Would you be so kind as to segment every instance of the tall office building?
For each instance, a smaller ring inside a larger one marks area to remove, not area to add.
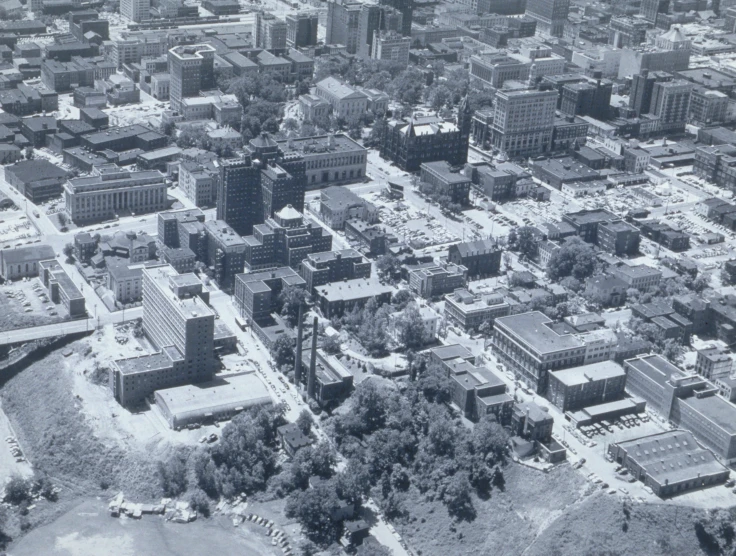
[[[287,27],[287,34],[286,43],[288,47],[293,48],[317,45],[319,15],[315,12],[299,12],[299,13],[286,15],[285,19]]]
[[[214,65],[215,48],[208,44],[178,46],[169,50],[168,58],[170,77],[170,101],[172,110],[180,110],[182,99],[199,95],[200,91],[210,89],[215,86]]]
[[[260,177],[261,167],[253,164],[249,156],[242,159],[226,160],[221,163],[218,187],[217,210],[217,220],[223,220],[234,229],[237,234],[244,236],[252,234],[254,225],[263,222],[261,181]]]
[[[165,266],[142,270],[143,306],[143,327],[148,337],[159,350],[169,346],[175,347],[184,358],[183,365],[192,376],[191,381],[209,379],[213,370],[213,357],[214,313],[210,307],[199,298],[203,291],[202,282],[193,274],[180,275],[169,265]]]
[[[285,50],[287,46],[287,24],[284,20],[277,18],[272,14],[259,12],[256,17],[256,22],[255,26],[256,34],[256,47],[269,50]]]
[[[397,10],[388,6],[380,6],[373,4],[365,4],[362,7],[359,19],[358,38],[358,49],[357,54],[365,59],[372,57],[373,53],[374,37],[376,32],[387,31],[402,32],[403,15]]]
[[[649,113],[650,109],[654,84],[658,82],[672,81],[673,75],[665,72],[650,72],[644,68],[640,73],[633,76],[628,107],[636,112],[636,117]]]
[[[306,164],[303,158],[297,155],[289,155],[276,164],[269,165],[262,170],[261,175],[262,198],[263,204],[263,221],[265,221],[286,206],[290,205],[299,212],[303,212],[306,184]]]
[[[493,146],[510,157],[516,157],[536,155],[546,152],[551,148],[552,137],[557,99],[557,92],[553,90],[514,90],[508,91],[500,90],[496,92],[494,117],[491,132],[491,139]]]
[[[357,1],[349,0],[330,0],[327,4],[328,9],[326,23],[326,44],[341,44],[345,46],[349,54],[357,54],[359,45],[359,22],[363,4]]]
[[[140,22],[150,19],[151,0],[120,0],[120,14],[134,22]]]
[[[110,384],[115,398],[122,406],[131,406],[141,403],[156,390],[211,380],[215,368],[214,347],[214,312],[208,305],[209,293],[195,274],[180,274],[170,265],[142,268],[143,314],[143,329],[158,353],[114,361],[111,369]]]
[[[642,0],[640,9],[640,13],[649,23],[654,24],[656,23],[657,15],[660,13],[667,13],[669,6],[669,0]]]
[[[411,38],[403,35],[395,31],[374,31],[374,35],[371,48],[371,58],[377,60],[388,61],[392,62],[401,67],[407,67],[409,63],[409,51],[411,47]]]
[[[537,20],[537,31],[550,36],[558,37],[562,37],[564,32],[564,26],[567,20],[570,6],[570,0],[528,0],[525,14]]]
[[[691,96],[694,85],[686,80],[675,80],[668,82],[655,83],[653,88],[650,112],[654,115],[659,117],[659,126],[661,132],[675,132],[684,130],[687,119]]]
[[[402,16],[401,26],[401,34],[407,37],[411,37],[411,32],[413,17],[414,0],[379,0],[379,4],[383,6],[389,6],[400,12]]]

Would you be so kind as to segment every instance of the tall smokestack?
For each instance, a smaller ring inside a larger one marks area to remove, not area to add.
[[[525,414],[525,421],[524,425],[523,434],[525,437],[528,433],[529,427],[529,417],[530,411],[528,406],[527,406]]]
[[[314,398],[316,382],[316,366],[317,346],[318,324],[318,319],[315,315],[313,323],[312,349],[311,353],[310,364],[307,387],[308,398]]]
[[[296,351],[296,356],[294,374],[294,379],[298,391],[301,387],[301,377],[302,355],[303,331],[303,304],[300,304],[298,318],[298,329]]]

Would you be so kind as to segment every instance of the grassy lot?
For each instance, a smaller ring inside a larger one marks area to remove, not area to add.
[[[79,402],[72,393],[72,377],[65,371],[61,352],[57,350],[23,370],[6,382],[0,391],[3,408],[16,432],[21,447],[36,470],[49,475],[66,490],[87,495],[102,492],[107,489],[124,491],[126,496],[141,502],[160,498],[154,462],[143,453],[126,451],[115,445],[104,443],[97,438],[81,413]],[[68,346],[74,350],[83,349],[83,342],[76,342]]]
[[[644,554],[653,556],[679,554],[695,555],[708,553],[701,545],[695,533],[694,522],[707,515],[704,511],[693,508],[662,504],[627,503],[628,519],[621,499],[588,486],[581,475],[566,465],[546,474],[512,463],[505,471],[505,492],[494,491],[490,500],[474,500],[478,516],[471,522],[454,522],[441,503],[427,501],[416,491],[412,492],[406,506],[414,517],[397,528],[420,556],[471,555],[483,554],[536,556],[593,555],[617,555]]]
[[[702,549],[695,533],[694,522],[706,514],[702,510],[659,504],[635,504],[630,507],[630,519],[625,518],[622,500],[601,493],[573,507],[541,533],[537,540],[526,552],[526,556],[552,556],[572,554],[605,554],[611,556],[617,555],[646,554],[652,556],[669,556],[675,554],[689,555],[706,554]]]
[[[504,471],[506,481],[504,491],[494,490],[488,500],[473,499],[477,514],[475,521],[454,522],[441,502],[426,502],[417,491],[412,492],[406,506],[412,516],[411,522],[398,528],[409,544],[424,556],[486,554],[505,555],[520,554],[524,548],[533,542],[539,530],[544,528],[570,505],[575,503],[583,497],[587,487],[583,477],[567,466],[560,467],[547,474],[511,463]]]

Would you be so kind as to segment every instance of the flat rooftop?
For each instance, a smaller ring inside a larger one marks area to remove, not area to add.
[[[258,376],[253,373],[224,377],[207,382],[187,385],[156,391],[156,396],[165,403],[171,415],[184,416],[190,413],[217,412],[219,408],[237,408],[245,409],[252,406],[269,404],[273,401],[266,387]]]
[[[680,403],[688,405],[694,410],[702,415],[708,420],[730,435],[736,435],[736,406],[733,404],[718,396],[712,395],[701,397],[692,396],[680,400]]]
[[[626,374],[623,368],[613,361],[604,361],[600,362],[558,371],[551,371],[551,375],[567,386],[577,386],[586,384],[591,382],[607,380],[623,376]]]
[[[540,312],[535,311],[529,313],[500,317],[495,320],[495,326],[504,328],[519,338],[535,350],[542,354],[579,348],[583,348],[584,344],[574,336],[567,334],[560,335],[549,327],[553,321]]]

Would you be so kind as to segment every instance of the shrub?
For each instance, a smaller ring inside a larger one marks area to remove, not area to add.
[[[20,505],[22,502],[31,500],[31,482],[17,474],[12,476],[5,488],[5,501],[15,505]]]

